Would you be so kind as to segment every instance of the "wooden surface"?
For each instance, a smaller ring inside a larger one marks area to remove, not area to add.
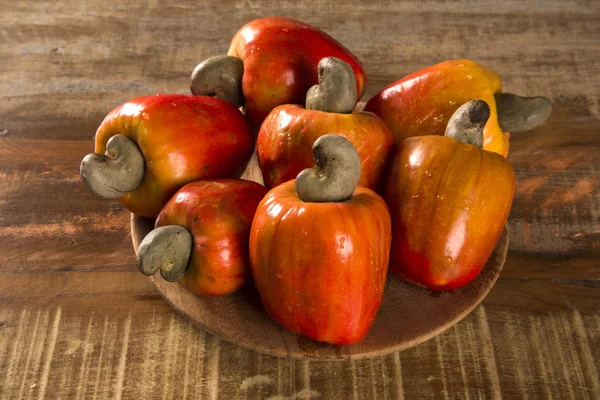
[[[1,1],[0,8],[0,254],[0,398],[70,398],[337,399],[481,399],[599,399],[600,393],[600,1],[387,1],[383,2],[347,1],[178,1],[167,7],[156,1]],[[134,96],[165,92],[187,92],[191,69],[204,57],[225,52],[234,30],[250,19],[272,14],[296,17],[326,30],[349,46],[363,61],[369,78],[366,98],[406,73],[445,59],[470,57],[500,72],[506,91],[551,97],[556,108],[547,125],[513,137],[510,158],[518,177],[517,192],[510,219],[511,245],[502,275],[484,302],[470,316],[436,339],[399,353],[365,360],[329,363],[288,360],[265,356],[228,344],[192,326],[165,303],[148,280],[136,271],[129,235],[129,214],[116,203],[97,200],[84,188],[78,176],[79,161],[91,148],[95,129],[109,109]]]
[[[498,278],[506,259],[509,238],[506,226],[495,249],[484,268],[471,284],[451,292],[436,293],[404,282],[390,274],[386,281],[383,300],[374,322],[366,337],[358,344],[343,346],[316,342],[302,335],[294,334],[272,321],[265,311],[255,287],[251,284],[231,295],[211,298],[197,296],[185,289],[181,284],[168,282],[157,273],[150,278],[165,301],[197,326],[229,342],[264,354],[301,360],[333,361],[356,360],[383,356],[418,345],[448,330],[470,313],[487,295]],[[131,237],[136,254],[143,239],[154,227],[154,220],[131,215]]]

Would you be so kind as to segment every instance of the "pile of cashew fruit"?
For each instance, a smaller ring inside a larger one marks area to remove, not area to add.
[[[542,97],[528,98],[502,92],[500,77],[493,71],[470,60],[448,60],[413,73],[389,85],[361,107],[356,107],[368,80],[360,61],[348,49],[320,29],[292,19],[273,17],[248,22],[234,36],[227,54],[206,59],[191,73],[191,94],[159,94],[130,100],[108,113],[95,134],[95,152],[83,158],[80,173],[87,187],[101,198],[118,199],[133,214],[155,219],[155,228],[142,240],[137,257],[138,268],[145,275],[159,274],[200,296],[225,296],[248,284],[256,287],[267,314],[283,327],[314,340],[336,344],[356,344],[366,336],[381,305],[386,279],[399,279],[432,291],[452,291],[471,283],[481,270],[494,250],[508,218],[515,189],[515,174],[507,159],[510,133],[523,132],[543,123],[551,115],[551,101]],[[265,185],[239,178],[255,153]]]

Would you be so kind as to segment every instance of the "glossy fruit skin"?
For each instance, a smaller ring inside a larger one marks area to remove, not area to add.
[[[483,268],[495,247],[509,215],[515,188],[515,176],[512,167],[502,156],[444,136],[422,136],[406,139],[399,147],[392,163],[385,195],[392,219],[392,246],[390,258],[390,271],[403,279],[436,290],[444,291],[459,288],[471,282]]]
[[[204,296],[213,296],[229,294],[238,290],[251,279],[248,245],[251,225],[257,206],[267,192],[266,188],[254,182],[235,179],[219,179],[215,180],[201,180],[190,183],[181,188],[167,203],[157,218],[155,226],[176,225],[186,228],[194,238],[194,245],[188,266],[181,282],[191,292]]]
[[[468,101],[476,99],[484,100],[490,106],[490,117],[484,129],[484,149],[500,154],[506,157],[509,149],[509,132],[503,132],[498,123],[497,109],[494,94],[501,92],[501,80],[494,71],[470,60],[452,60],[436,64],[408,75],[389,85],[368,101],[364,110],[373,112],[382,118],[394,134],[398,143],[409,137],[428,135],[444,135],[448,121],[457,108]]]
[[[140,186],[135,190],[120,198],[125,207],[137,216],[156,217],[167,200],[183,185],[198,179],[234,177],[244,166],[253,153],[254,136],[249,125],[240,112],[233,106],[223,101],[208,96],[196,96],[159,94],[159,95],[135,98],[112,110],[106,117],[96,132],[95,145],[95,153],[105,154],[107,140],[117,134],[123,134],[135,142],[143,153],[145,160],[145,176]]]
[[[243,26],[233,37],[228,54],[242,59],[244,64],[244,74],[242,80],[242,87],[246,102],[246,115],[254,128],[258,129],[263,120],[275,107],[285,104],[305,104],[306,93],[310,87],[318,83],[317,65],[322,58],[330,56],[336,57],[348,62],[355,72],[357,82],[358,100],[363,93],[366,83],[366,74],[359,60],[346,48],[326,33],[314,27],[296,20],[280,17],[267,17],[252,21]]]
[[[255,283],[267,312],[272,319],[293,332],[302,334],[318,341],[340,344],[351,344],[362,340],[370,328],[381,303],[388,267],[391,223],[387,207],[381,197],[369,189],[359,186],[350,200],[338,203],[305,203],[298,198],[294,187],[295,181],[288,181],[270,191],[260,204],[254,218],[250,240],[250,257]]]
[[[314,110],[308,110],[298,105],[282,105],[272,111],[262,125],[257,140],[257,156],[266,186],[270,188],[293,179],[304,169],[315,165],[312,149],[314,142],[323,135],[333,133],[341,135],[350,141],[358,151],[361,162],[361,176],[359,184],[376,191],[384,187],[384,175],[394,147],[394,136],[380,118],[369,112],[354,112],[350,114],[331,113]]]

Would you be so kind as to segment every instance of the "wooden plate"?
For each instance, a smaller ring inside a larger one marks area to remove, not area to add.
[[[414,346],[438,335],[462,319],[482,301],[497,280],[506,258],[509,239],[508,229],[505,227],[495,250],[483,270],[471,284],[452,292],[437,293],[405,283],[390,274],[387,279],[382,304],[373,326],[365,339],[358,344],[347,346],[330,345],[313,341],[305,337],[291,333],[270,320],[263,308],[258,293],[252,284],[235,293],[217,298],[202,298],[187,291],[180,284],[167,282],[158,274],[150,277],[164,299],[176,310],[201,328],[237,345],[270,355],[303,359],[333,360],[354,359],[382,355]],[[136,254],[141,240],[153,229],[154,220],[131,215],[131,236]],[[264,185],[256,157],[252,157],[241,177]]]

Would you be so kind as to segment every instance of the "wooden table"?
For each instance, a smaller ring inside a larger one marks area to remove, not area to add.
[[[2,398],[83,398],[330,399],[457,398],[600,399],[600,3],[596,1],[495,2],[299,1],[179,1],[168,7],[157,1],[4,2],[0,6],[0,326],[0,393]],[[129,214],[116,202],[97,200],[83,185],[78,174],[80,159],[91,150],[94,131],[108,111],[129,98],[161,92],[187,93],[191,69],[206,56],[224,53],[235,30],[248,20],[268,15],[291,16],[322,28],[343,42],[362,59],[370,80],[365,99],[407,73],[443,60],[470,57],[500,72],[506,91],[551,97],[556,108],[547,124],[530,132],[513,135],[510,159],[519,180],[510,220],[511,242],[505,269],[491,294],[470,316],[437,338],[400,353],[368,360],[325,363],[279,359],[239,348],[192,326],[161,299],[147,278],[137,272],[129,234]]]

